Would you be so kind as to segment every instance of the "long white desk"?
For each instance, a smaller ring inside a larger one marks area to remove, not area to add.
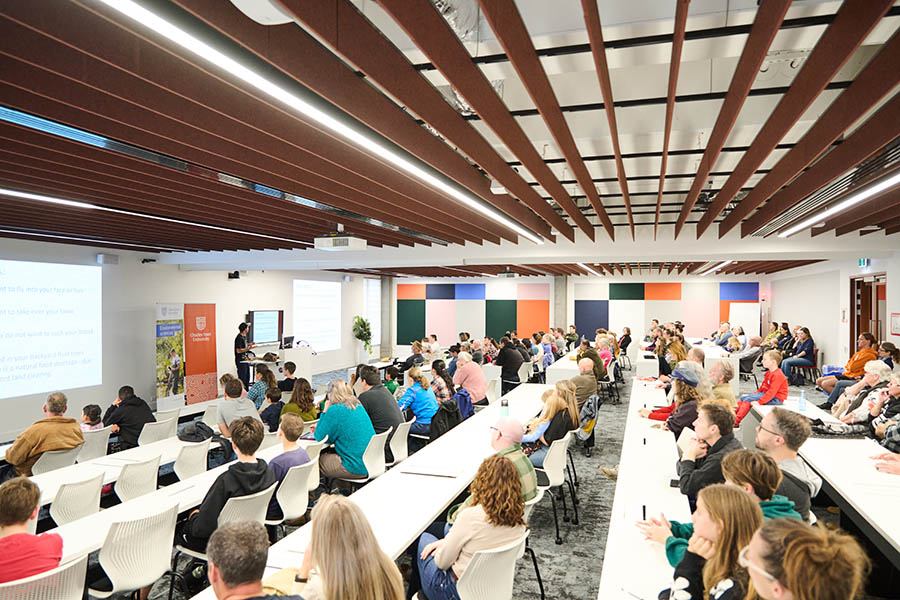
[[[547,370],[545,374],[547,384],[554,384],[559,381],[566,380],[579,375],[577,356],[578,350],[576,349],[571,351],[545,369]]]
[[[623,599],[655,599],[660,591],[670,586],[674,569],[668,564],[663,545],[645,540],[635,523],[646,517],[658,517],[662,512],[668,518],[683,522],[690,522],[690,511],[687,499],[678,489],[670,487],[669,482],[676,477],[675,465],[678,457],[675,439],[671,432],[651,428],[660,422],[642,418],[637,413],[638,409],[665,404],[664,391],[655,387],[655,383],[633,379],[629,410],[626,422],[615,493],[612,507],[598,595],[598,600]]]
[[[490,445],[490,428],[500,415],[500,402],[494,402],[381,476],[350,496],[363,510],[383,551],[394,559],[398,558],[471,482],[481,462],[494,452]],[[265,577],[285,567],[299,567],[310,539],[311,525],[307,524],[269,548]],[[523,423],[539,412],[541,393],[552,386],[524,383],[503,397],[509,399],[509,414]],[[457,471],[456,477],[446,477],[403,473],[405,466],[434,467],[438,470],[452,469]],[[201,600],[215,599],[210,587],[194,597]]]

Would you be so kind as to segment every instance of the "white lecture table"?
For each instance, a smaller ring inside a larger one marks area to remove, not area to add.
[[[545,376],[547,384],[554,384],[559,381],[567,380],[579,375],[577,356],[578,350],[576,349],[571,351],[545,369]]]
[[[670,586],[674,569],[668,565],[663,545],[645,540],[635,523],[646,517],[658,517],[662,512],[669,519],[685,522],[690,522],[690,512],[687,497],[669,485],[671,480],[677,478],[675,467],[678,456],[675,438],[671,432],[651,427],[661,422],[643,418],[637,413],[638,409],[666,405],[664,391],[655,387],[656,383],[633,379],[614,498],[612,507],[598,595],[598,600],[623,599],[655,599],[662,590]]]
[[[490,445],[490,428],[500,415],[500,402],[496,401],[385,473],[350,496],[363,510],[383,551],[396,560],[471,482],[482,461],[494,452]],[[311,524],[306,524],[269,548],[266,577],[283,568],[300,566],[311,532]],[[543,392],[552,386],[536,384],[522,384],[504,396],[509,402],[509,414],[523,423],[538,413],[542,405],[540,399]],[[210,587],[194,597],[199,600],[214,600]],[[431,475],[406,473],[403,468],[435,473]]]

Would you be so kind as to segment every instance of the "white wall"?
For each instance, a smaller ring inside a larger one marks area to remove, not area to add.
[[[154,398],[155,348],[155,306],[156,302],[216,303],[218,373],[235,372],[232,341],[247,310],[264,309],[284,309],[285,335],[291,335],[293,319],[292,282],[295,278],[336,281],[343,280],[339,273],[303,271],[243,271],[239,280],[228,280],[224,271],[181,271],[176,265],[141,264],[141,259],[155,255],[115,250],[5,239],[0,239],[0,257],[5,259],[76,264],[96,264],[96,253],[101,252],[120,255],[120,264],[102,266],[103,384],[98,386],[65,391],[69,399],[69,416],[80,418],[82,406],[93,403],[105,407],[115,398],[119,386],[131,384],[139,395],[152,403]],[[352,317],[363,312],[363,276],[352,276],[342,287],[342,321],[343,337],[340,350],[319,353],[313,357],[313,372],[318,373],[351,366],[358,361],[358,343],[351,334]],[[41,409],[46,393],[2,400],[4,419],[0,429],[0,441],[11,439],[33,421],[42,417]]]

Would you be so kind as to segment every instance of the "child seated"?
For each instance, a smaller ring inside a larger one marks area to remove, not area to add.
[[[81,431],[91,431],[101,429],[104,427],[101,417],[101,409],[99,405],[92,404],[84,406],[81,421]]]
[[[32,576],[56,568],[61,561],[63,540],[59,534],[32,535],[29,531],[29,522],[37,518],[39,508],[40,492],[37,486],[25,477],[15,477],[0,485],[0,584]]]

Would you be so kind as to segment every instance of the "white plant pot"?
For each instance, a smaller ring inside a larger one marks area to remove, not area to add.
[[[368,364],[370,357],[369,353],[366,350],[363,342],[358,340],[359,346],[359,350],[358,355],[359,359],[358,364]]]

